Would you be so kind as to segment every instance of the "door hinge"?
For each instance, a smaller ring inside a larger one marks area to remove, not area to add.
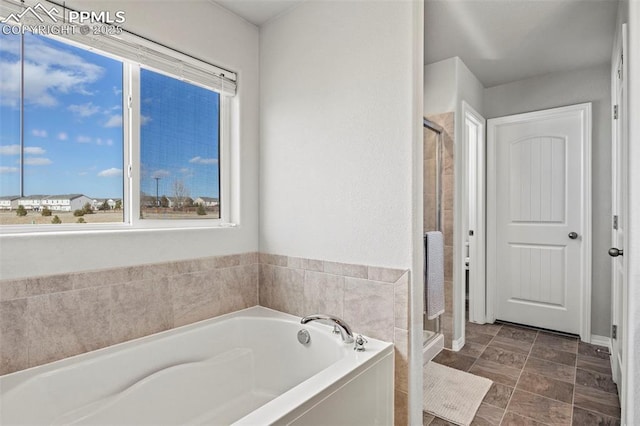
[[[618,119],[618,105],[614,105],[613,108],[613,119],[616,120]]]
[[[618,229],[618,215],[614,215],[613,218],[613,229],[616,230]]]
[[[617,339],[617,325],[612,325],[612,337],[613,339]]]

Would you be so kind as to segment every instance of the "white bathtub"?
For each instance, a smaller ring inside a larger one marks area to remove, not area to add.
[[[331,327],[315,323],[301,325],[298,318],[261,307],[255,307],[230,314],[0,377],[0,425],[44,425],[75,424],[112,425],[185,425],[189,424],[238,425],[298,424],[303,425],[393,425],[393,345],[370,338],[365,352],[355,352],[352,344],[343,344],[339,335],[331,334]],[[297,332],[303,327],[311,333],[311,343],[305,347],[297,341]]]

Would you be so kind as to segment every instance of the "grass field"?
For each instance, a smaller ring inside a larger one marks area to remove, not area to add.
[[[57,215],[63,224],[76,223],[79,218],[74,216],[72,212],[52,212],[52,216],[42,216],[40,212],[29,211],[26,216],[18,217],[15,211],[2,211],[0,214],[0,225],[12,225],[51,224],[54,216]],[[105,212],[99,211],[92,214],[82,216],[86,223],[114,223],[123,222],[123,211],[111,211]]]
[[[52,212],[52,216],[42,216],[40,212],[28,211],[27,215],[21,217],[17,215],[15,211],[0,211],[0,225],[28,225],[51,224],[53,217],[57,215],[63,224],[77,223],[79,217],[74,216],[72,212]],[[174,211],[171,209],[155,208],[143,209],[142,216],[147,219],[166,219],[170,220],[187,219],[215,219],[219,218],[219,212],[217,206],[206,211],[207,215],[197,215],[194,208],[191,212]],[[115,211],[111,211],[97,211],[92,214],[87,214],[82,217],[86,223],[119,223],[123,222],[123,210]]]

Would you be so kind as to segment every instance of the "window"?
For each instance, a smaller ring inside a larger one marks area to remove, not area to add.
[[[141,207],[141,218],[166,219],[205,218],[220,218],[219,139],[219,118],[220,98],[219,93],[143,68],[140,73],[140,105]]]
[[[86,36],[73,34],[50,36],[3,30],[0,36],[0,219],[1,232],[137,227],[199,226],[228,220],[229,190],[226,126],[228,105],[225,99],[235,94],[235,74],[218,68],[129,34]]]
[[[76,223],[83,216],[83,223],[123,222],[123,209],[92,209],[95,200],[107,199],[123,200],[123,185],[122,62],[39,35],[25,33],[24,35],[2,34],[0,46],[0,66],[9,88],[3,88],[0,110],[1,123],[0,148],[2,166],[2,197],[20,197],[14,205],[0,211],[1,225],[20,224],[51,224],[52,217],[46,214],[48,210],[54,213],[62,223]],[[26,211],[26,215],[17,215],[15,211],[22,204]],[[24,43],[23,70],[21,62],[21,43]]]

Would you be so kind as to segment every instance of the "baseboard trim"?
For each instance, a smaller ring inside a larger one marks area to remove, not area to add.
[[[603,346],[607,347],[609,351],[609,353],[612,353],[612,343],[610,338],[605,336],[594,335],[592,334],[590,339],[590,343],[594,345]]]
[[[452,351],[459,351],[464,347],[465,343],[465,336],[463,336],[458,339],[452,341]]]

